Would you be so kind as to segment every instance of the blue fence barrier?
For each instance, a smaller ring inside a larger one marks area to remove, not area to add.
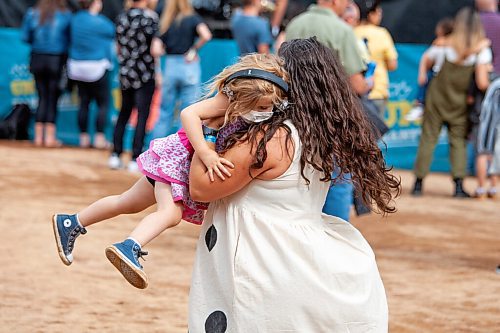
[[[387,150],[385,154],[388,164],[397,168],[412,169],[417,149],[420,132],[420,123],[405,121],[404,116],[412,107],[417,91],[416,79],[419,59],[427,46],[410,44],[396,44],[399,55],[399,68],[394,72],[390,73],[390,98],[387,109],[385,119],[391,130],[383,139],[387,145]],[[4,51],[0,53],[0,118],[6,115],[15,103],[27,103],[35,110],[37,103],[37,98],[33,79],[28,67],[29,55],[29,47],[21,41],[18,29],[0,28],[0,48]],[[237,58],[237,47],[233,40],[211,40],[200,52],[202,71],[202,80],[207,81],[226,66],[232,64]],[[74,145],[78,143],[77,109],[78,101],[78,95],[74,91],[70,94],[64,94],[59,101],[59,112],[57,120],[58,128],[58,136],[64,143]],[[443,129],[436,149],[434,159],[431,169],[435,171],[449,171],[447,137]],[[115,69],[111,78],[112,82],[112,103],[109,115],[109,124],[106,129],[106,135],[110,138],[112,134],[113,124],[120,106],[121,100],[118,82]],[[126,135],[131,136],[130,129]],[[127,137],[125,142],[132,141]],[[91,119],[95,112],[91,112]],[[90,132],[94,131],[91,126]]]

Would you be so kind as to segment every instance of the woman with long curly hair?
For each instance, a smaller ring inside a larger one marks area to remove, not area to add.
[[[367,203],[374,203],[378,211],[385,214],[395,212],[393,197],[399,193],[401,183],[389,171],[346,75],[333,52],[314,38],[293,40],[282,45],[279,54],[284,60],[284,67],[290,78],[289,108],[275,110],[268,120],[250,123],[245,131],[237,132],[227,142],[221,155],[235,165],[232,176],[224,180],[210,181],[203,163],[195,151],[190,170],[190,191],[193,199],[210,203],[198,243],[190,294],[189,331],[194,332],[367,332],[388,332],[388,311],[385,293],[372,250],[360,233],[344,220],[321,213],[335,165],[343,173],[350,173]]]

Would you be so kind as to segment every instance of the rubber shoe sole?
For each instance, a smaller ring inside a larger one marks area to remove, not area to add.
[[[60,241],[60,237],[59,232],[57,226],[57,214],[54,214],[52,218],[52,222],[53,230],[56,242],[56,244],[59,256],[61,260],[64,264],[68,266],[73,262],[69,260],[64,253],[62,245]]]
[[[105,250],[106,256],[108,259],[123,276],[130,284],[137,288],[141,289],[145,289],[148,285],[148,280],[146,274],[141,270],[136,268],[134,264],[127,258],[114,246],[110,246]]]

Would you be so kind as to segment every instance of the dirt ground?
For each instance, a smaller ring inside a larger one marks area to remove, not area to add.
[[[146,290],[138,290],[129,285],[103,255],[105,247],[123,239],[145,213],[121,217],[90,227],[87,234],[78,238],[73,266],[65,267],[58,257],[50,223],[51,215],[56,212],[75,212],[98,198],[126,190],[139,176],[123,171],[111,171],[106,168],[107,152],[74,148],[38,149],[27,143],[14,143],[2,141],[0,145],[0,226],[1,246],[4,256],[0,277],[0,332],[42,333],[73,332],[165,332],[169,333],[186,332],[188,295],[191,270],[199,228],[186,222],[163,234],[147,247],[150,253],[144,266],[151,282]],[[500,332],[500,275],[494,271],[500,260],[500,201],[459,200],[451,198],[453,187],[448,175],[434,174],[425,179],[424,197],[414,198],[408,195],[413,178],[409,171],[395,171],[403,180],[403,194],[397,201],[398,212],[386,219],[374,214],[353,219],[353,224],[360,229],[374,249],[388,296],[390,316],[390,332],[400,333],[419,332]],[[475,179],[466,179],[465,187],[471,192],[475,186]]]

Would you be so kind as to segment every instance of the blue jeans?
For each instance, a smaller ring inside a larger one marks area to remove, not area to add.
[[[199,60],[188,63],[184,60],[184,55],[167,55],[163,77],[162,92],[162,98],[159,117],[151,134],[151,139],[164,137],[176,132],[181,127],[179,113],[176,114],[176,109],[180,111],[198,100],[201,96],[200,86],[201,76],[201,69]]]
[[[418,85],[416,100],[419,104],[425,105],[426,92],[431,80],[435,75],[433,71],[428,71],[427,76],[427,83],[422,86]]]
[[[345,180],[340,180],[335,184],[331,186],[328,192],[326,200],[323,209],[323,213],[341,218],[349,222],[351,206],[353,202],[353,186],[350,174],[345,175]],[[334,173],[333,177],[337,176]]]

